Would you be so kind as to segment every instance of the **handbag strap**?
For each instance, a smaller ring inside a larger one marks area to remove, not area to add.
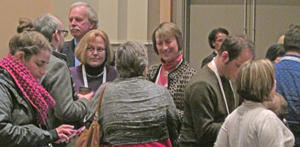
[[[96,121],[98,117],[98,113],[101,103],[104,92],[104,90],[105,90],[107,86],[110,82],[109,82],[105,83],[105,84],[102,89],[100,94],[97,106],[94,118],[95,122]]]

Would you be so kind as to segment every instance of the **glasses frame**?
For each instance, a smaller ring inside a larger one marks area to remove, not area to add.
[[[63,32],[64,33],[64,37],[67,37],[68,35],[68,31],[66,30],[56,30],[59,32]]]
[[[106,51],[106,48],[100,48],[98,51],[98,48],[93,47],[95,46],[88,45],[86,49],[87,52],[94,53],[95,49],[97,52],[98,53],[103,53],[101,52]]]

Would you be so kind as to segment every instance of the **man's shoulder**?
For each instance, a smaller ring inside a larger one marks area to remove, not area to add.
[[[47,86],[51,81],[51,79],[55,79],[60,76],[68,76],[69,74],[69,70],[67,65],[64,61],[59,58],[56,57],[52,54],[51,54],[49,62],[46,66],[46,70],[47,70],[46,74],[40,79],[40,81],[43,86]],[[59,78],[62,79],[66,79],[64,78]]]
[[[61,59],[57,57],[52,54],[51,54],[49,62],[46,66],[47,72],[46,74],[54,72],[54,73],[58,71],[59,70],[68,71],[68,67],[66,63],[66,62]]]
[[[195,83],[210,83],[217,80],[215,75],[210,68],[206,65],[204,67],[198,70],[196,74],[192,77],[189,83],[189,85],[191,85]]]
[[[53,55],[59,59],[67,64],[67,56],[65,54],[57,52],[52,52]]]
[[[186,93],[195,93],[195,92],[199,94],[203,94],[205,95],[209,93],[216,93],[214,92],[218,91],[218,82],[216,77],[213,72],[211,72],[207,69],[205,69],[209,67],[204,67],[205,68],[198,71],[192,78],[189,82],[186,89]]]
[[[75,48],[74,39],[73,39],[69,41],[65,41],[64,44],[62,51],[63,53],[70,48]]]
[[[66,41],[64,42],[64,46],[66,46],[74,44],[74,39],[73,39],[69,41]]]
[[[285,74],[282,72],[288,71],[292,73],[298,73],[300,70],[298,70],[299,65],[300,67],[300,62],[288,60],[284,60],[282,61],[281,61],[277,63],[274,66],[276,75],[277,74]]]
[[[63,61],[58,57],[52,53],[50,57],[49,63],[47,64],[53,64],[60,63],[64,63],[64,61]]]

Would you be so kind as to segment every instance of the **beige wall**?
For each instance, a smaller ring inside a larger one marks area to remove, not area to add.
[[[98,29],[105,31],[108,35],[112,44],[116,47],[121,43],[125,41],[132,40],[144,42],[147,45],[149,57],[149,65],[159,62],[159,56],[155,54],[152,49],[151,36],[153,31],[161,22],[170,21],[170,8],[171,0],[165,0],[161,1],[159,0],[84,0],[88,3],[98,12],[99,25]],[[16,0],[12,1],[0,0],[3,1],[0,7],[1,11],[0,27],[3,34],[0,41],[3,46],[1,48],[0,59],[8,54],[8,43],[10,39],[16,32],[19,18],[24,17],[35,20],[37,16],[47,12],[52,14],[62,21],[64,26],[68,31],[68,21],[69,9],[71,5],[79,0],[42,0],[38,1],[26,0]],[[73,37],[69,34],[66,40],[71,40]]]
[[[153,31],[161,22],[170,21],[171,16],[170,11],[170,7],[171,1],[169,0],[108,0],[87,0],[86,2],[90,4],[98,13],[99,25],[98,29],[105,31],[108,35],[113,46],[115,50],[119,44],[125,41],[133,40],[142,42],[146,44],[148,50],[149,60],[149,65],[160,62],[159,56],[155,54],[152,48],[151,37]],[[54,10],[54,14],[60,19],[66,28],[68,28],[68,18],[69,8],[72,3],[76,2],[76,0],[70,0],[66,1],[58,0],[54,0],[55,4]],[[66,40],[71,40],[72,36],[70,34]]]
[[[52,13],[53,11],[53,0],[41,0],[37,1],[29,0],[16,0],[10,1],[4,0],[0,0],[1,1],[0,10],[1,10],[0,17],[0,21],[1,37],[0,42],[1,46],[0,51],[0,59],[4,57],[8,54],[8,45],[9,41],[12,37],[12,36],[16,34],[16,30],[18,25],[18,20],[22,17],[28,18],[33,20],[39,15],[47,12]]]
[[[211,30],[218,27],[223,27],[227,29],[230,34],[244,34],[244,8],[243,1],[227,0],[220,1],[216,0],[192,0],[190,6],[190,23],[186,25],[190,28],[189,36],[190,40],[190,62],[192,67],[199,68],[204,58],[213,52],[208,43],[208,36]],[[272,44],[276,43],[281,35],[283,35],[291,23],[300,24],[300,20],[298,17],[300,14],[300,1],[286,0],[283,2],[276,2],[269,0],[263,2],[259,1],[256,7],[256,43],[255,41],[256,58],[264,58],[267,50]],[[250,34],[249,38],[253,40],[252,24],[253,22],[251,17],[248,30]]]

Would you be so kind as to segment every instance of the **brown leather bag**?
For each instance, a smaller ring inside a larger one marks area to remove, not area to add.
[[[108,81],[103,87],[99,98],[97,108],[95,114],[94,119],[88,130],[84,130],[81,134],[76,142],[76,143],[75,147],[98,147],[100,146],[100,142],[102,135],[101,127],[97,120],[98,118],[98,113],[101,103],[101,102],[103,95],[104,91],[106,87],[109,83]]]

